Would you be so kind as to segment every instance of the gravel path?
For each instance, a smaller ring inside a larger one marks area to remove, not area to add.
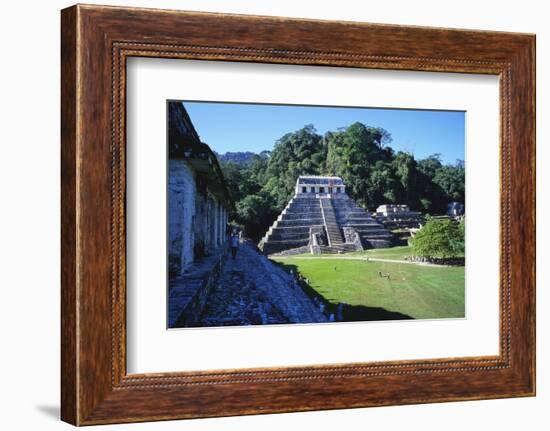
[[[222,271],[218,285],[214,287],[209,296],[198,326],[233,326],[267,324],[307,323],[325,322],[326,318],[303,291],[295,283],[293,278],[278,266],[262,255],[245,242],[240,247],[235,260],[229,256]]]

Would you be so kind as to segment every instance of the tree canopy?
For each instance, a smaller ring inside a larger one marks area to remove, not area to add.
[[[444,258],[442,259],[462,257],[465,251],[464,224],[464,220],[459,223],[452,219],[442,219],[430,218],[427,222],[416,234],[411,240],[411,244],[413,248],[413,253],[417,256],[436,258]]]

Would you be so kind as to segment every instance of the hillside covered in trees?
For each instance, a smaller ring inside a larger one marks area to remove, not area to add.
[[[412,154],[401,151],[394,151],[390,145],[392,141],[390,133],[382,128],[370,127],[360,123],[353,123],[349,127],[329,132],[322,137],[311,124],[285,135],[276,142],[272,151],[265,151],[259,154],[247,153],[234,153],[218,156],[229,190],[235,203],[235,211],[232,215],[233,220],[245,228],[247,235],[258,241],[285,206],[293,194],[295,184],[299,175],[334,175],[342,177],[347,186],[347,192],[361,205],[373,211],[380,205],[386,203],[407,204],[411,209],[431,214],[444,214],[450,201],[465,202],[465,163],[459,159],[454,165],[443,164],[438,153],[421,160],[415,160]]]
[[[252,152],[227,152],[223,154],[216,153],[218,160],[224,162],[233,163],[241,166],[245,166],[250,164],[256,154]]]

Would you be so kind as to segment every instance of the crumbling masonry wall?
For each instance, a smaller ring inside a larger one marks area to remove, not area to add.
[[[228,220],[228,213],[225,208],[208,189],[206,185],[198,181],[193,170],[183,159],[169,159],[168,203],[168,246],[169,272],[171,276],[178,276],[197,260],[213,254],[225,241],[225,226]]]

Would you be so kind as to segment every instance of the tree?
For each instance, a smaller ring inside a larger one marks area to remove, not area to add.
[[[396,203],[396,193],[397,183],[393,175],[391,164],[386,163],[379,161],[372,167],[368,183],[368,196],[369,206],[374,208],[387,203]]]
[[[381,149],[382,149],[387,145],[391,143],[393,139],[390,133],[384,129],[380,127],[376,127],[378,128],[370,128],[373,135],[373,139],[376,145]]]
[[[442,188],[433,182],[433,179],[436,174],[443,166],[441,159],[441,154],[435,153],[417,162],[417,188],[419,192],[419,209],[424,212],[443,214],[446,210],[449,200]]]
[[[256,241],[266,232],[274,218],[278,215],[275,210],[269,195],[265,193],[260,193],[247,196],[236,203],[236,221],[245,227],[245,233]]]
[[[433,178],[438,170],[443,166],[441,160],[441,153],[436,153],[429,156],[425,159],[419,160],[417,164],[419,171],[423,174],[430,178]]]
[[[285,135],[277,141],[269,159],[266,172],[266,184],[272,178],[277,178],[278,186],[282,188],[284,195],[290,198],[291,194],[294,189],[295,183],[299,175],[318,175],[320,172],[321,164],[325,157],[323,150],[322,136],[318,135],[313,125],[306,125],[302,129]]]
[[[444,192],[450,201],[456,201],[464,203],[465,195],[465,171],[464,167],[460,165],[452,166],[447,165],[442,167],[438,170],[433,178],[433,183],[439,186]]]
[[[406,204],[413,209],[417,209],[419,206],[417,184],[417,165],[412,154],[400,151],[396,155],[392,163],[395,171],[395,176],[402,189],[398,191],[397,199],[401,202]]]
[[[327,143],[327,150],[326,173],[342,177],[347,185],[347,189],[356,200],[364,206],[373,206],[373,202],[369,202],[369,178],[372,172],[372,166],[379,162],[385,162],[391,159],[392,152],[383,147],[391,140],[391,136],[388,132],[381,128],[368,127],[361,123],[357,122],[342,130],[325,135],[325,139]],[[379,171],[370,181],[379,183],[385,174]]]
[[[464,253],[464,227],[452,219],[442,219],[430,218],[427,222],[416,234],[411,240],[411,244],[413,248],[413,253],[418,256],[433,258],[451,258],[462,257]]]
[[[268,179],[266,173],[267,168],[269,161],[270,156],[270,152],[264,150],[263,152],[253,157],[248,167],[243,170],[243,174],[247,176],[256,184],[261,188],[266,183]]]

